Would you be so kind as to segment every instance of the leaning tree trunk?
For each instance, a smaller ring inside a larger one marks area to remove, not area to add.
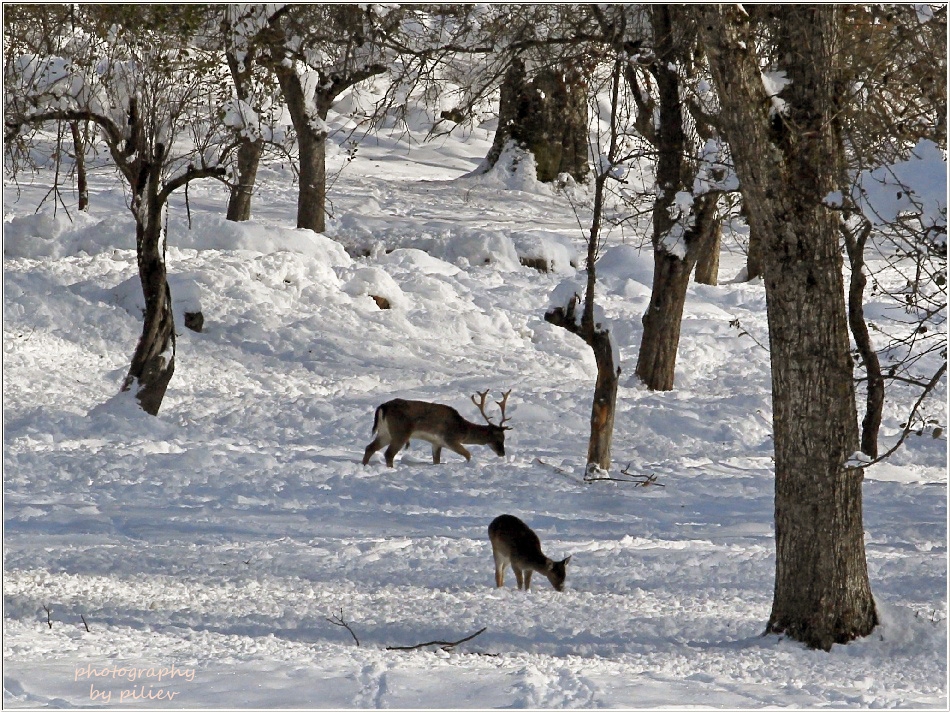
[[[541,69],[531,80],[527,80],[524,62],[517,57],[508,69],[501,87],[498,128],[484,164],[486,170],[495,165],[506,145],[512,141],[534,155],[538,181],[553,182],[561,173],[567,173],[577,180],[584,180],[589,172],[588,151],[588,111],[586,85],[581,74],[575,70],[562,67]]]
[[[840,9],[829,5],[784,7],[777,19],[776,39],[789,82],[782,93],[786,115],[770,114],[748,16],[735,6],[701,6],[697,13],[721,107],[720,116],[730,146],[752,230],[763,240],[765,281],[771,357],[775,470],[776,573],[773,603],[767,629],[824,650],[870,633],[878,621],[867,572],[862,515],[862,470],[848,462],[858,447],[858,432],[836,215],[822,204],[825,196],[836,189],[843,151],[835,123],[840,92],[836,67],[840,59]]]
[[[136,222],[136,238],[138,269],[145,302],[143,330],[122,388],[125,392],[134,388],[135,395],[143,410],[152,415],[157,415],[175,368],[175,329],[171,296],[166,274],[162,220],[163,204],[159,197],[160,169],[164,147],[158,143],[152,161],[142,158],[137,161],[138,178],[133,186],[134,195],[132,207]],[[147,148],[143,144],[141,156]]]

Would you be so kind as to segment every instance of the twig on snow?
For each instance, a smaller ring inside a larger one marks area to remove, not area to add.
[[[360,647],[360,642],[352,629],[348,623],[346,623],[343,617],[343,610],[341,607],[339,616],[326,617],[327,621],[336,626],[345,628],[350,633],[354,640],[357,647]]]
[[[592,476],[593,471],[604,472],[598,468],[595,471],[593,468],[586,473],[584,481],[589,483],[591,482],[608,481],[632,483],[636,487],[646,487],[651,486],[665,487],[665,484],[656,481],[657,477],[656,474],[647,475],[643,474],[637,474],[630,472],[631,462],[626,467],[621,470],[621,474],[625,477],[612,477],[608,475],[600,476],[602,475]]]
[[[86,631],[91,633],[89,626],[84,617],[81,613],[80,617],[85,627]]]

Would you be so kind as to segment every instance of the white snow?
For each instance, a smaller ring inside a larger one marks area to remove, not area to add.
[[[583,285],[583,231],[564,197],[535,181],[512,154],[492,174],[472,175],[491,143],[489,130],[424,144],[383,133],[367,138],[332,188],[328,236],[294,229],[296,188],[287,165],[264,164],[249,224],[224,222],[225,197],[215,182],[191,184],[191,230],[180,194],[170,204],[167,260],[178,329],[175,371],[159,417],[144,415],[119,389],[141,329],[133,223],[117,180],[104,168],[93,173],[89,216],[37,208],[51,175],[4,190],[3,409],[4,423],[4,707],[775,708],[947,708],[947,437],[915,436],[891,459],[866,469],[864,510],[869,574],[882,621],[872,636],[824,653],[763,633],[775,580],[769,354],[730,325],[767,337],[763,283],[737,282],[744,256],[726,237],[720,286],[689,286],[674,391],[654,394],[632,375],[652,279],[652,255],[610,232],[598,268],[598,310],[623,358],[611,473],[655,475],[658,486],[583,481],[595,367],[590,347],[542,317],[559,284]],[[395,396],[445,402],[477,422],[470,393],[511,389],[506,458],[474,445],[471,463],[449,452],[436,467],[424,442],[397,455],[395,469],[360,463],[377,405]],[[517,514],[536,530],[552,559],[572,555],[565,592],[557,593],[541,578],[530,593],[495,589],[487,524],[500,513]],[[894,442],[911,397],[898,391],[889,397],[881,441]],[[486,631],[452,650],[391,651],[385,647],[459,638]],[[205,331],[193,334],[180,322],[183,303],[204,311]],[[522,257],[548,258],[555,267],[545,274],[519,264]],[[330,146],[330,175],[344,163],[346,152]],[[378,309],[373,294],[390,299],[393,309]]]

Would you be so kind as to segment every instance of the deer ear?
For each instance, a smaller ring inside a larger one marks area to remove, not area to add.
[[[566,566],[571,561],[572,555],[570,555],[564,559],[562,563]]]

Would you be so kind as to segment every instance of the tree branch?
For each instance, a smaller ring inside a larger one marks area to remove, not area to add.
[[[163,204],[174,191],[193,180],[211,177],[219,178],[226,175],[226,169],[222,166],[218,166],[195,169],[191,164],[185,172],[167,182],[161,191],[158,195],[158,200],[159,204]]]

